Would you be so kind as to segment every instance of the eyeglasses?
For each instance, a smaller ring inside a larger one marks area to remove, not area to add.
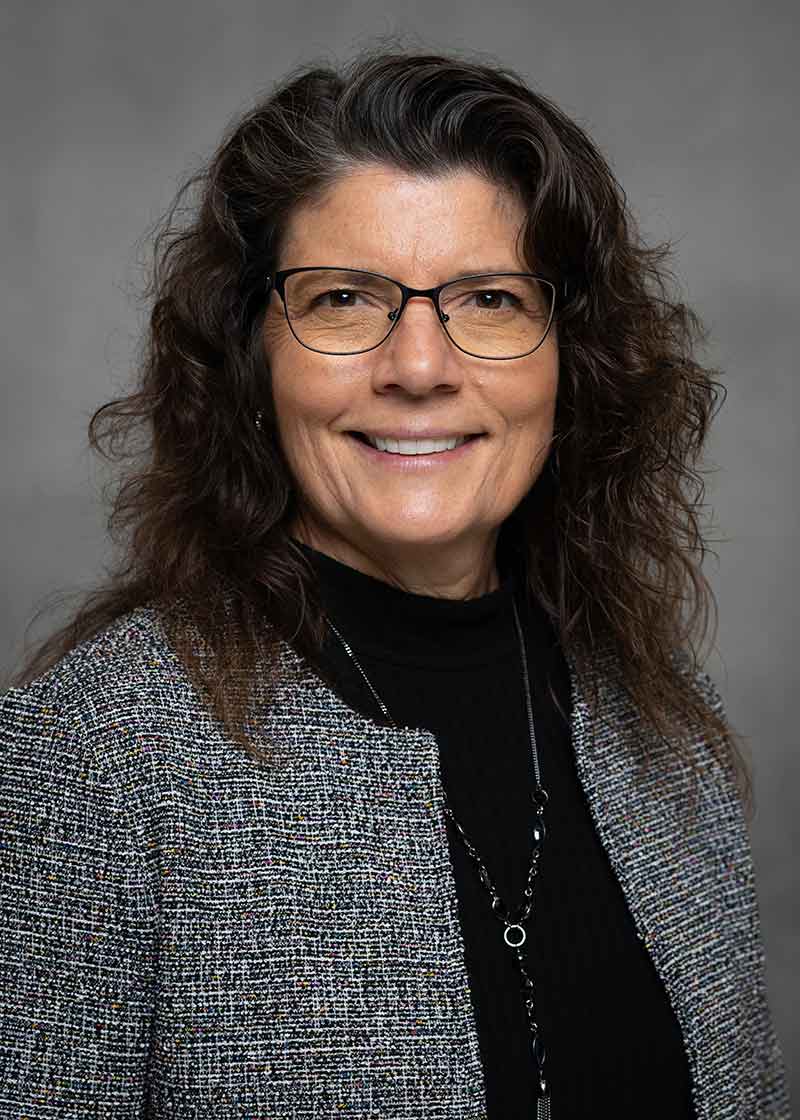
[[[553,281],[532,273],[487,273],[462,277],[428,289],[415,289],[381,274],[360,270],[320,266],[281,270],[267,277],[267,296],[274,289],[281,298],[290,330],[300,344],[315,352],[334,355],[349,355],[367,352],[384,343],[398,323],[410,298],[419,296],[431,299],[445,333],[459,350],[474,357],[503,360],[526,356],[542,345],[553,320],[556,292]]]

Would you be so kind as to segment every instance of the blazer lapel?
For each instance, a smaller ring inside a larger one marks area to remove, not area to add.
[[[720,1120],[748,1115],[738,1090],[738,1071],[747,1067],[738,978],[730,965],[737,941],[736,923],[748,912],[746,891],[730,890],[736,833],[720,827],[732,815],[724,789],[706,772],[701,780],[694,824],[685,819],[692,777],[684,768],[670,766],[669,748],[644,726],[621,681],[617,661],[607,652],[594,661],[592,680],[579,678],[574,658],[568,656],[573,690],[572,741],[578,774],[600,839],[622,889],[641,938],[664,985],[682,1032],[692,1075],[694,1103],[699,1120]],[[645,744],[653,759],[646,777],[637,762],[635,750]],[[599,715],[592,721],[588,703],[589,685],[599,687]]]

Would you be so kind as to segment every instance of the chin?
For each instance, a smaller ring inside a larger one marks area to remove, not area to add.
[[[455,526],[450,529],[443,530],[440,522],[436,525],[425,525],[403,526],[402,531],[396,523],[390,527],[364,527],[358,536],[363,540],[372,542],[373,547],[403,549],[415,547],[420,549],[433,548],[445,548],[468,543],[483,535],[464,527]]]

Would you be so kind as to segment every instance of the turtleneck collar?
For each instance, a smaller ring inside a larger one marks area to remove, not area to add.
[[[529,641],[548,647],[553,643],[546,616],[538,610],[526,621],[517,579],[511,570],[500,571],[501,584],[496,590],[468,600],[456,600],[413,593],[366,574],[296,539],[317,574],[323,607],[357,655],[361,651],[377,660],[406,665],[412,664],[432,669],[446,669],[491,663],[500,658],[520,657],[512,604],[515,600]]]

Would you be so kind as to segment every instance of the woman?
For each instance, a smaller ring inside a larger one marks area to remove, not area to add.
[[[609,168],[583,131],[508,71],[455,58],[371,52],[340,70],[297,71],[231,129],[203,175],[196,216],[159,234],[149,333],[136,392],[97,411],[89,433],[97,448],[148,432],[148,450],[124,479],[111,521],[128,542],[119,571],[27,665],[3,699],[3,1115],[150,1117],[588,1117],[788,1117],[782,1057],[766,1001],[762,945],[746,821],[748,777],[714,683],[698,666],[693,644],[713,598],[701,572],[699,457],[717,385],[692,355],[700,324],[665,288],[664,251],[641,245]]]

